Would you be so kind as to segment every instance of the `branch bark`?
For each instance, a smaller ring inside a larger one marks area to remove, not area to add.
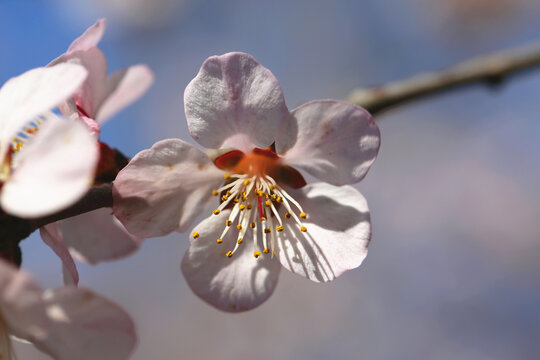
[[[508,77],[540,66],[540,42],[470,59],[445,69],[418,74],[406,79],[378,86],[353,90],[347,97],[346,101],[362,106],[373,114],[377,114],[385,110],[410,102],[446,92],[455,89],[477,84],[484,84],[490,86],[499,85]]]
[[[112,182],[92,187],[85,196],[72,206],[54,214],[39,218],[27,219],[16,217],[8,214],[0,210],[0,257],[17,265],[21,263],[21,255],[19,243],[33,232],[39,228],[50,223],[78,215],[104,207],[112,207]]]

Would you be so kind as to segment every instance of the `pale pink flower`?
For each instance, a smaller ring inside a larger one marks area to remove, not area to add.
[[[288,112],[279,83],[269,70],[263,67],[250,55],[240,52],[207,58],[198,74],[187,87],[184,96],[186,115],[191,134],[198,143],[213,150],[206,153],[187,143],[176,139],[164,140],[137,155],[118,175],[113,187],[114,211],[130,232],[144,237],[161,236],[175,230],[187,231],[198,216],[209,214],[214,195],[219,201],[211,215],[194,228],[189,249],[182,262],[182,270],[190,287],[202,299],[221,310],[242,311],[258,306],[270,296],[276,285],[281,266],[312,281],[323,282],[332,280],[347,270],[358,267],[366,256],[371,233],[370,218],[366,200],[355,188],[346,185],[361,181],[377,156],[380,143],[379,129],[367,111],[357,106],[334,100],[312,101]],[[323,181],[306,185],[303,177],[296,167]]]
[[[0,359],[10,359],[11,353],[10,335],[31,342],[39,349],[57,360],[118,360],[127,359],[134,349],[136,342],[136,336],[133,322],[127,313],[119,306],[88,289],[70,286],[44,291],[26,272],[16,269],[0,259],[0,346]]]
[[[62,64],[52,67],[34,69],[11,79],[3,85],[0,92],[0,205],[5,212],[17,216],[28,218],[43,216],[61,210],[78,200],[88,189],[92,181],[98,157],[97,145],[84,126],[79,122],[64,119],[50,111],[70,96],[80,86],[87,76],[86,70],[82,66],[71,64]]]
[[[111,76],[107,76],[108,72],[107,61],[104,54],[97,46],[104,33],[106,25],[106,19],[100,19],[80,36],[72,42],[67,51],[49,64],[48,66],[65,62],[81,64],[88,70],[88,78],[70,100],[60,107],[64,115],[78,114],[86,120],[92,130],[99,134],[100,125],[124,108],[132,103],[144,94],[152,84],[154,79],[153,72],[145,65],[136,65],[116,71]]]
[[[81,87],[60,108],[66,116],[78,115],[84,120],[91,132],[98,138],[100,133],[101,124],[144,94],[153,82],[154,76],[151,70],[145,65],[136,65],[118,71],[107,77],[107,62],[104,54],[97,46],[104,33],[106,24],[105,19],[100,19],[71,44],[66,53],[54,60],[50,65],[66,62],[80,64],[88,70],[88,77]],[[47,225],[40,230],[43,240],[62,258],[66,283],[78,283],[78,273],[72,257],[89,264],[113,260],[129,255],[140,247],[141,239],[128,233],[122,225],[112,214],[111,209],[104,208]]]

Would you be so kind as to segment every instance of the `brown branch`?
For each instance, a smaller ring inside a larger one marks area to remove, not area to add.
[[[349,102],[362,106],[374,114],[405,103],[442,93],[450,90],[475,84],[498,85],[508,77],[517,73],[532,69],[540,66],[540,42],[529,45],[478,57],[467,60],[445,69],[419,74],[406,79],[370,88],[358,89],[352,91],[346,99]]]
[[[92,187],[85,196],[72,206],[54,214],[39,218],[29,219],[21,218],[4,213],[0,209],[0,257],[19,265],[21,261],[21,257],[19,243],[34,231],[41,227],[50,223],[78,215],[104,207],[112,207],[112,182]]]

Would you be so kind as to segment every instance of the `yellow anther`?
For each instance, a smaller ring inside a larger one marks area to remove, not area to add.
[[[288,219],[291,218],[292,215],[288,212],[286,212],[284,216],[286,216],[284,217]]]
[[[302,232],[306,232],[307,230],[308,229],[304,226],[301,226],[300,231]]]
[[[249,179],[245,179],[243,182],[243,184],[247,186],[250,182],[250,180]]]
[[[252,229],[254,229],[256,226],[255,222],[251,222],[250,227]]]
[[[239,199],[238,198],[234,198],[233,201],[234,203],[238,203],[239,201]]]
[[[225,173],[224,176],[225,179],[228,180],[232,177],[231,176],[229,173]]]
[[[276,199],[277,204],[278,203],[282,203],[283,201],[282,197],[278,196]]]
[[[285,228],[281,225],[280,225],[275,229],[279,232],[282,232],[284,229]]]
[[[240,211],[243,211],[246,207],[246,206],[242,204],[240,205],[239,206]]]
[[[277,195],[273,194],[270,196],[273,201],[276,201],[276,196]]]
[[[226,195],[229,196],[232,194],[229,190],[227,190]]]
[[[223,195],[221,198],[222,201],[226,201],[228,198],[228,196],[227,195]]]
[[[259,251],[255,251],[253,254],[255,258],[257,258],[262,255],[261,254]]]
[[[216,215],[220,214],[220,210],[219,209],[215,209],[213,212],[214,215]]]
[[[215,189],[213,190],[212,191],[212,195],[214,196],[218,196],[219,194],[219,192]]]
[[[238,224],[237,227],[238,230],[242,230],[242,225],[240,224]]]
[[[194,239],[196,239],[201,235],[197,232],[194,232],[192,235]]]
[[[220,238],[219,238],[216,240],[217,244],[220,244],[224,241]]]
[[[242,194],[242,201],[246,201],[247,200],[247,196],[244,194]]]
[[[232,225],[232,221],[230,220],[226,220],[226,226],[231,226]]]
[[[270,200],[266,200],[265,202],[265,206],[270,207],[271,203],[271,201]]]
[[[227,257],[231,258],[233,256],[233,252],[232,251],[228,251],[226,254]]]
[[[267,254],[271,251],[267,248],[265,248],[263,251],[263,253]]]
[[[262,190],[257,190],[256,192],[258,196],[262,197],[264,193],[263,192]]]
[[[269,228],[265,228],[264,231],[264,233],[270,233],[271,231],[271,229]]]
[[[273,190],[277,187],[274,185],[270,185],[269,188],[271,190]]]
[[[13,137],[12,140],[14,142],[15,142],[19,139],[17,137]]]
[[[272,255],[275,255],[275,250],[273,250],[272,253]]]
[[[301,212],[299,215],[300,218],[305,219],[306,219],[307,215],[305,212]]]
[[[237,243],[240,244],[244,241],[243,240],[242,238],[238,238]]]
[[[250,202],[248,205],[247,203],[247,208],[248,210],[252,209],[252,205]]]

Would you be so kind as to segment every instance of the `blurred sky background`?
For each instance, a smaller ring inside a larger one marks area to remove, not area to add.
[[[356,186],[369,201],[374,234],[365,264],[328,284],[316,284],[284,271],[273,297],[256,310],[238,315],[221,313],[195,298],[182,276],[178,267],[189,240],[182,234],[147,240],[139,252],[125,260],[93,267],[80,265],[81,282],[123,305],[132,314],[140,339],[133,360],[217,359],[286,359],[305,360],[348,359],[538,359],[540,355],[540,140],[540,71],[513,78],[495,90],[478,86],[397,108],[378,117],[383,139],[380,155],[365,180]],[[270,1],[244,0],[0,0],[0,83],[33,67],[43,66],[66,50],[70,43],[99,17],[108,17],[107,31],[100,45],[108,59],[111,71],[136,63],[147,63],[156,73],[156,82],[146,96],[104,126],[101,139],[132,156],[163,138],[178,137],[190,141],[183,109],[182,92],[208,56],[233,51],[248,51],[280,80],[290,109],[311,99],[345,97],[352,88],[387,82],[448,65],[467,58],[540,39],[540,2],[533,0],[340,0]],[[61,285],[60,262],[35,234],[23,242],[24,268],[30,270],[47,288]],[[20,360],[48,359],[26,344],[17,346]]]

